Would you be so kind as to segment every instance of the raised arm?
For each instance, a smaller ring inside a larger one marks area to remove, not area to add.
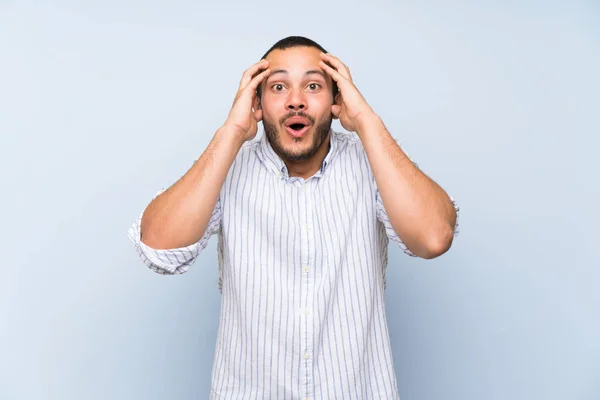
[[[382,121],[375,114],[365,114],[357,120],[357,133],[361,139],[371,166],[387,216],[394,230],[406,246],[413,254],[426,259],[438,257],[449,249],[453,241],[457,216],[457,212],[451,199],[441,187],[413,164],[386,129]]]
[[[141,242],[154,249],[170,249],[188,246],[200,240],[206,230],[226,176],[237,154],[244,142],[253,139],[257,132],[257,124],[262,118],[262,111],[252,109],[258,84],[270,74],[267,61],[262,60],[244,72],[232,107],[226,122],[216,133],[205,151],[187,172],[169,188],[151,201],[144,211],[141,222]]]
[[[400,239],[414,255],[427,259],[434,258],[446,252],[450,247],[456,232],[457,210],[456,205],[443,189],[416,167],[391,136],[380,119],[367,103],[353,83],[349,69],[335,56],[323,53],[321,66],[336,82],[340,90],[340,96],[332,107],[332,113],[338,118],[345,129],[356,132],[361,140],[371,167],[389,221]]]

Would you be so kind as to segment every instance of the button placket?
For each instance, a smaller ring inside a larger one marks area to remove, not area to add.
[[[306,251],[302,252],[303,256],[303,267],[302,272],[303,288],[301,309],[302,329],[302,344],[304,352],[303,359],[304,371],[303,375],[305,380],[304,388],[306,397],[309,398],[313,397],[314,386],[313,377],[313,353],[314,347],[312,342],[313,338],[313,331],[312,302],[314,286],[314,268],[315,246],[314,233],[312,228],[313,212],[313,203],[311,193],[311,183],[313,180],[304,181],[302,188],[305,207],[305,213],[302,217],[303,235]]]

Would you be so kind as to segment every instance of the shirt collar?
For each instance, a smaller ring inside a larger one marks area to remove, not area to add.
[[[272,147],[264,131],[257,147],[257,154],[259,158],[265,165],[269,169],[278,176],[282,176],[289,177],[286,165]],[[331,163],[337,154],[339,149],[340,134],[332,129],[330,129],[330,146],[327,154],[323,161],[321,168],[314,176],[320,176],[325,173],[326,169]]]

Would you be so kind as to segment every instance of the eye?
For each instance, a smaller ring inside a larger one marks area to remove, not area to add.
[[[309,89],[312,90],[318,90],[316,89],[320,88],[320,84],[316,83],[312,83],[308,85]]]
[[[276,84],[272,85],[272,87],[275,91],[279,91],[283,90],[283,85],[281,84]]]

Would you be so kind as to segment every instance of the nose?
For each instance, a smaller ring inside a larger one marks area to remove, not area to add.
[[[305,110],[307,106],[305,97],[301,90],[291,90],[286,103],[286,108],[289,110]]]

